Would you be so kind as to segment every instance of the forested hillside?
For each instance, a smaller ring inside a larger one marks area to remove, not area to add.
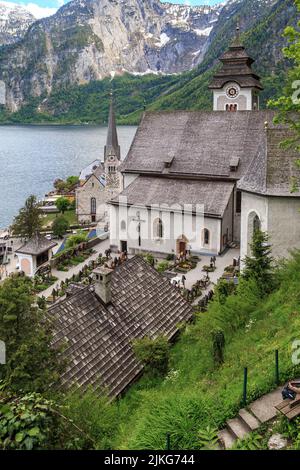
[[[108,96],[110,89],[114,88],[119,123],[137,124],[145,107],[150,110],[195,109],[211,109],[211,96],[208,85],[214,71],[218,65],[218,58],[234,37],[237,21],[241,23],[242,39],[249,53],[256,61],[254,68],[261,76],[265,89],[262,95],[262,106],[265,106],[268,99],[278,95],[283,85],[285,72],[289,65],[288,61],[282,57],[282,48],[285,44],[285,40],[282,36],[284,30],[287,25],[296,23],[296,12],[293,0],[264,1],[254,0],[241,0],[227,3],[228,15],[223,15],[211,36],[208,50],[201,65],[191,71],[176,75],[147,75],[139,76],[127,74],[115,77],[113,81],[109,78],[93,81],[85,85],[77,85],[57,88],[48,96],[30,97],[26,105],[19,111],[13,114],[3,109],[0,117],[2,122],[49,122],[72,123],[106,123],[108,108]]]

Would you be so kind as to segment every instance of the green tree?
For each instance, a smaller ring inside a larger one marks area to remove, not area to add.
[[[69,176],[66,181],[68,189],[70,190],[71,189],[79,183],[79,177],[77,176]]]
[[[244,261],[245,265],[242,275],[243,278],[247,280],[251,279],[255,280],[257,287],[262,296],[269,293],[274,289],[274,259],[272,256],[272,248],[269,242],[269,238],[268,234],[259,230],[255,230],[254,232],[252,241],[250,245],[251,251],[251,255],[246,257]]]
[[[19,214],[15,218],[11,228],[14,235],[20,236],[24,238],[31,238],[35,233],[40,232],[42,224],[41,221],[40,212],[36,196],[30,195],[26,201],[24,207],[20,209]]]
[[[63,236],[69,228],[69,223],[68,221],[65,217],[61,216],[60,216],[55,218],[52,224],[52,228],[53,232],[54,235],[60,238],[63,237]]]
[[[18,274],[4,281],[0,288],[0,339],[6,344],[6,364],[0,366],[0,385],[12,391],[31,391],[42,392],[48,389],[50,385],[56,383],[64,364],[59,361],[59,351],[55,351],[51,346],[53,327],[50,319],[45,315],[45,311],[35,306],[32,291],[33,285],[31,280]]]
[[[70,204],[68,199],[64,197],[61,197],[57,199],[56,204],[57,209],[63,214],[64,214],[66,210],[68,210]]]
[[[293,62],[293,66],[288,72],[285,86],[283,90],[283,94],[279,99],[269,101],[269,106],[274,107],[279,110],[275,121],[288,124],[295,134],[294,138],[288,140],[283,144],[290,146],[292,146],[300,152],[300,121],[299,117],[300,107],[300,21],[297,22],[298,29],[290,26],[285,29],[284,35],[287,39],[289,45],[283,49],[284,55]],[[300,14],[300,0],[294,0],[298,11]]]
[[[167,340],[164,336],[160,336],[154,339],[147,337],[133,341],[133,348],[137,358],[144,364],[146,371],[153,375],[163,375],[167,372],[169,363],[170,349],[169,344]]]
[[[66,242],[66,248],[69,249],[75,248],[82,243],[85,243],[87,240],[87,233],[81,231],[69,237],[68,238]]]

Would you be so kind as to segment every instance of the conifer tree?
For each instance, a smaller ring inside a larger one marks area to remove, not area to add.
[[[274,259],[272,256],[272,248],[269,242],[269,238],[268,234],[258,229],[254,231],[252,242],[250,245],[251,251],[251,255],[246,257],[244,261],[245,265],[242,276],[246,279],[254,279],[261,294],[264,295],[272,291],[274,286]]]
[[[32,238],[36,233],[40,231],[42,225],[41,220],[40,213],[36,196],[32,195],[27,198],[27,199],[23,208],[20,209],[19,214],[15,218],[12,227],[12,231],[14,235],[20,236],[23,238]]]

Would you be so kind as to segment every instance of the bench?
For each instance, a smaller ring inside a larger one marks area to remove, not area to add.
[[[280,403],[275,407],[276,409],[290,420],[294,419],[295,418],[300,415],[300,399],[295,400],[287,399]]]

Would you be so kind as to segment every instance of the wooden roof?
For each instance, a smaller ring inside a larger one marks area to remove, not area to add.
[[[184,209],[184,205],[189,205],[194,212],[196,209],[201,210],[199,206],[203,206],[204,212],[207,215],[222,217],[231,197],[234,187],[234,183],[230,182],[212,181],[200,181],[157,177],[139,176],[136,180],[129,185],[122,193],[122,198],[126,197],[128,205],[140,205],[144,206],[165,205]],[[119,197],[117,197],[110,202],[117,204],[119,203]],[[190,210],[187,206],[185,209]]]
[[[293,178],[296,178],[296,182],[300,180],[300,169],[296,162],[299,160],[299,153],[292,148],[282,148],[282,142],[294,136],[291,131],[285,128],[279,128],[275,129],[270,129],[266,130],[266,137],[265,142],[263,142],[248,171],[238,184],[238,187],[243,190],[269,196],[279,196],[300,197],[299,191],[292,193],[291,189]]]
[[[275,113],[271,111],[241,111],[230,113],[214,111],[210,112],[200,111],[176,111],[174,112],[147,112],[144,117],[136,133],[134,140],[122,167],[123,172],[153,175],[160,175],[197,177],[212,179],[225,179],[238,180],[246,174],[250,165],[266,139],[265,124],[267,120],[270,128],[274,128],[273,120]],[[233,158],[239,158],[239,165],[236,172],[230,172],[230,163]],[[166,168],[165,162],[166,156],[172,156],[170,167]]]
[[[43,236],[39,235],[36,235],[24,244],[17,250],[16,249],[16,253],[26,254],[30,255],[37,256],[53,248],[57,245],[57,243],[47,239]]]
[[[55,334],[53,342],[54,346],[67,345],[63,354],[69,363],[61,378],[62,386],[68,387],[73,384],[83,387],[100,385],[107,388],[111,397],[118,396],[141,372],[143,368],[140,362],[136,358],[132,348],[132,340],[146,336],[154,338],[160,335],[164,335],[170,340],[176,333],[180,322],[187,321],[192,318],[192,308],[166,279],[139,257],[134,257],[116,269],[112,275],[112,302],[106,307],[95,294],[92,287],[86,287],[50,308],[48,313],[55,318]]]

